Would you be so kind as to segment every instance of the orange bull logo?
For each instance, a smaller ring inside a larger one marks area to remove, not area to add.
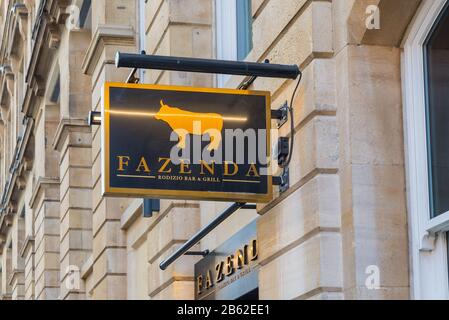
[[[161,107],[159,111],[155,116],[155,119],[166,122],[179,137],[179,141],[177,145],[180,149],[186,148],[186,139],[188,134],[197,135],[201,135],[209,134],[211,142],[208,147],[208,151],[218,150],[221,142],[221,132],[223,128],[224,119],[222,115],[215,113],[199,113],[186,111],[179,108],[166,105],[162,100],[160,101]]]

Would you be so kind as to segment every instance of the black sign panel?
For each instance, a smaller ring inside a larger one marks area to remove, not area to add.
[[[257,289],[259,285],[258,244],[256,237],[257,222],[253,221],[201,260],[195,266],[195,299],[200,300],[233,300],[238,299]]]
[[[272,185],[270,173],[270,96],[268,92],[129,84],[106,83],[103,95],[102,149],[103,173],[103,195],[119,196],[211,200],[268,202],[272,197]]]

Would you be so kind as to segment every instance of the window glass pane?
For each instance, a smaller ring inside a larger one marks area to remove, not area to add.
[[[216,0],[216,29],[217,51],[217,58],[224,60],[237,60],[237,34],[236,11],[237,8],[235,0]]]
[[[449,211],[449,11],[447,6],[426,42],[425,49],[426,60],[427,90],[427,119],[429,166],[429,178],[431,210],[432,218]]]
[[[91,27],[91,0],[84,0],[81,7],[80,12],[80,18],[79,16],[80,22],[80,28],[86,28],[90,29]]]
[[[252,49],[252,17],[251,0],[236,0],[237,26],[237,56],[238,60],[244,60],[248,54]]]
[[[448,280],[449,278],[449,232],[447,232],[446,235],[446,244],[447,248],[446,246],[447,252],[447,260],[448,276]]]

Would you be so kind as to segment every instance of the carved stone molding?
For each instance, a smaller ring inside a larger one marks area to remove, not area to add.
[[[360,0],[355,1],[347,21],[348,35],[348,42],[352,44],[363,44],[389,46],[399,46],[406,29],[413,18],[422,0],[397,0],[393,1],[387,0]],[[370,29],[367,22],[370,18],[370,14],[366,10],[371,7],[378,8],[381,17],[380,22],[381,24],[379,28]]]
[[[6,211],[8,215],[14,215],[17,211],[17,205],[14,201],[10,201],[6,208],[7,209]]]
[[[53,141],[52,146],[54,150],[61,151],[62,146],[65,141],[65,139],[70,132],[90,132],[91,128],[88,124],[87,119],[61,119],[56,131]]]
[[[12,8],[12,12],[14,15],[19,25],[19,31],[23,40],[26,40],[27,36],[27,32],[28,24],[27,26],[28,20],[28,10],[25,4],[21,3],[15,3]]]
[[[17,269],[13,269],[12,272],[8,282],[10,286],[13,286],[14,282],[18,280],[18,278],[23,277],[24,275],[24,270]]]
[[[420,251],[425,252],[431,252],[436,249],[435,248],[437,237],[437,235],[436,234],[432,234],[426,233],[421,237],[420,250]]]
[[[31,81],[30,86],[35,96],[42,97],[45,95],[45,81],[39,76],[34,76]]]
[[[41,192],[48,188],[55,187],[59,186],[59,178],[43,177],[39,177],[33,189],[33,190],[29,204],[30,208],[34,209],[35,205],[36,205],[36,201],[38,197]]]
[[[27,236],[22,246],[22,248],[20,248],[20,253],[19,251],[20,257],[24,258],[27,256],[28,252],[34,253],[34,244],[35,240],[34,237],[31,236]]]
[[[84,74],[92,75],[98,63],[105,46],[127,46],[134,47],[136,42],[135,37],[135,32],[133,28],[129,26],[103,25],[99,25],[91,41],[82,65],[82,69]]]
[[[6,80],[6,88],[10,96],[14,96],[14,81],[15,77],[11,67],[10,65],[4,65],[2,68],[2,73],[3,73]]]
[[[56,24],[52,24],[48,26],[46,37],[47,38],[46,42],[48,46],[49,49],[58,49],[61,40],[59,26]]]
[[[13,224],[13,215],[7,214],[9,215],[6,215],[5,219],[5,223],[6,227],[11,227]]]
[[[58,24],[64,24],[69,14],[67,10],[67,7],[71,5],[72,1],[73,0],[52,0],[54,1],[50,1],[49,8],[49,13],[55,20]]]
[[[23,162],[24,164],[23,169],[27,172],[31,171],[33,167],[33,159],[25,158]]]
[[[26,182],[24,178],[23,177],[19,177],[16,181],[17,188],[20,190],[24,190],[26,186]]]
[[[6,105],[1,105],[0,108],[0,113],[1,119],[3,122],[7,121],[10,108]]]

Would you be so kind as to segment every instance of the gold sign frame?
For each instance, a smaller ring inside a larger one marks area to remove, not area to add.
[[[140,84],[117,83],[115,82],[108,82],[104,84],[102,92],[101,106],[102,110],[101,141],[102,190],[103,196],[122,197],[139,198],[137,197],[183,200],[191,200],[247,202],[263,203],[270,202],[273,198],[273,188],[271,168],[271,96],[270,92],[249,90],[225,89],[193,87]],[[113,187],[110,184],[110,96],[110,87],[117,88],[124,88],[154,90],[208,93],[213,93],[239,95],[247,95],[264,96],[266,103],[266,123],[267,153],[268,163],[267,168],[268,172],[267,179],[267,193],[262,194],[248,193],[240,193],[213,191],[164,190],[158,189],[123,188]]]

